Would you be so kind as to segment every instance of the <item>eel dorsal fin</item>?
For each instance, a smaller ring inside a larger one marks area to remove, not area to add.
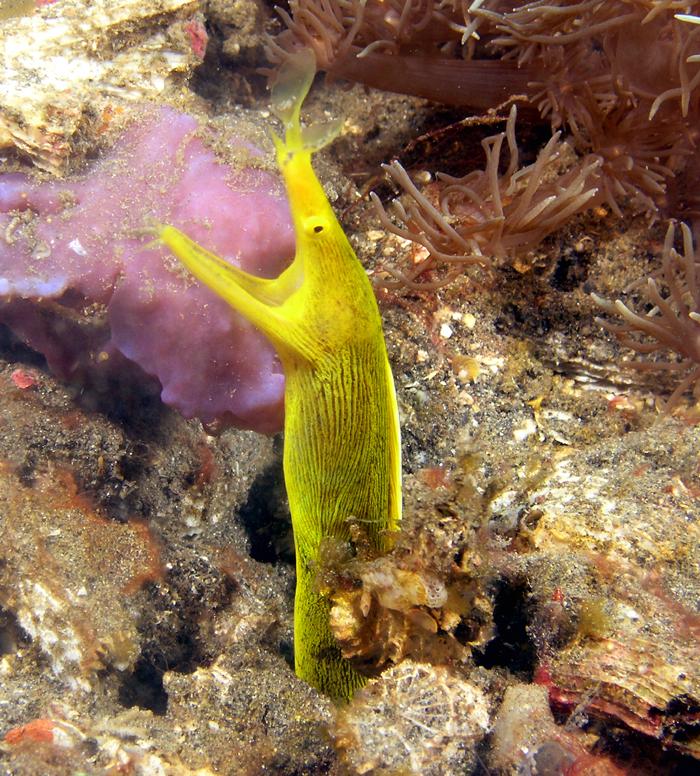
[[[271,109],[283,124],[285,129],[285,137],[284,141],[272,134],[278,154],[283,158],[302,152],[314,153],[330,143],[341,132],[342,120],[335,120],[306,127],[301,125],[301,106],[309,91],[316,72],[316,60],[313,51],[306,47],[291,54],[281,67],[271,92]]]

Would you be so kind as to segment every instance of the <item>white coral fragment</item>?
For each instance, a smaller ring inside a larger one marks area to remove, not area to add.
[[[115,100],[148,100],[160,96],[167,87],[179,84],[178,74],[190,71],[199,61],[183,23],[200,9],[198,0],[155,0],[145,3],[140,0],[66,0],[47,6],[31,16],[8,20],[0,26],[0,147],[14,147],[29,156],[38,168],[61,173],[76,150],[76,141],[92,126],[102,123],[103,112]]]
[[[387,671],[360,691],[349,705],[339,711],[335,729],[336,744],[346,764],[356,774],[379,773],[419,774],[423,776],[436,776],[448,773],[468,773],[475,760],[475,748],[488,731],[490,720],[486,699],[478,687],[458,676],[448,668],[407,660]]]

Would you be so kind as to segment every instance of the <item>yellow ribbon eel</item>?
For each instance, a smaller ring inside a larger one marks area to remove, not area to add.
[[[295,231],[296,251],[293,262],[277,279],[254,277],[206,251],[172,226],[160,226],[157,235],[197,278],[206,284],[270,338],[279,355],[286,378],[285,403],[284,473],[293,526],[296,552],[295,639],[296,675],[337,700],[348,699],[365,680],[341,655],[329,626],[329,602],[314,583],[320,547],[325,537],[349,541],[351,520],[363,526],[374,548],[386,552],[401,515],[401,479],[400,438],[396,397],[376,300],[366,272],[355,255],[311,166],[311,155],[338,133],[333,127],[303,128],[299,113],[314,76],[315,62],[309,50],[296,53],[282,70],[273,94],[273,104],[286,129],[284,140],[273,135],[278,164],[284,179]]]

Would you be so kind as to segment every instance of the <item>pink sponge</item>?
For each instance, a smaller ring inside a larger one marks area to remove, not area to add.
[[[150,220],[172,224],[221,257],[258,276],[273,277],[282,271],[293,255],[294,241],[288,208],[279,179],[252,163],[259,152],[243,142],[237,144],[250,163],[235,169],[220,162],[197,135],[197,120],[171,109],[153,108],[149,118],[136,121],[110,152],[95,163],[80,180],[38,183],[21,174],[0,175],[0,319],[46,358],[51,369],[65,379],[79,379],[106,385],[104,378],[136,374],[158,379],[163,400],[188,416],[272,433],[282,426],[284,380],[275,353],[265,338],[214,294],[184,273],[163,247],[150,247],[136,231]]]

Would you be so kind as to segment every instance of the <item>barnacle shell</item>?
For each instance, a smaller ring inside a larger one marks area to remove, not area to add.
[[[37,167],[52,172],[64,172],[68,163],[82,157],[89,146],[86,136],[101,129],[114,103],[123,100],[161,98],[182,83],[182,79],[200,61],[192,37],[192,24],[200,24],[191,18],[199,8],[198,0],[155,0],[146,3],[141,0],[65,0],[46,6],[32,16],[9,20],[0,25],[0,84],[0,147],[14,147],[29,156]]]
[[[387,556],[358,565],[359,586],[333,593],[330,625],[345,657],[357,659],[368,668],[382,667],[389,663],[397,663],[407,656],[420,656],[464,658],[465,650],[449,633],[460,621],[459,616],[445,604],[449,601],[446,584],[428,571],[411,570],[398,566],[395,558]]]
[[[344,563],[339,559],[325,558],[327,574],[332,563],[337,567],[326,582],[332,602],[330,625],[345,658],[352,659],[370,674],[406,659],[435,662],[466,661],[468,653],[465,643],[483,643],[491,637],[491,602],[480,590],[477,554],[469,551],[462,517],[439,515],[438,511],[443,495],[414,480],[407,490],[410,498],[420,501],[420,520],[415,526],[409,526],[416,513],[407,513],[405,531],[399,536],[392,552],[385,556],[365,558],[358,557]],[[463,633],[461,641],[454,636],[458,625]],[[455,563],[454,554],[460,555],[460,563]]]

